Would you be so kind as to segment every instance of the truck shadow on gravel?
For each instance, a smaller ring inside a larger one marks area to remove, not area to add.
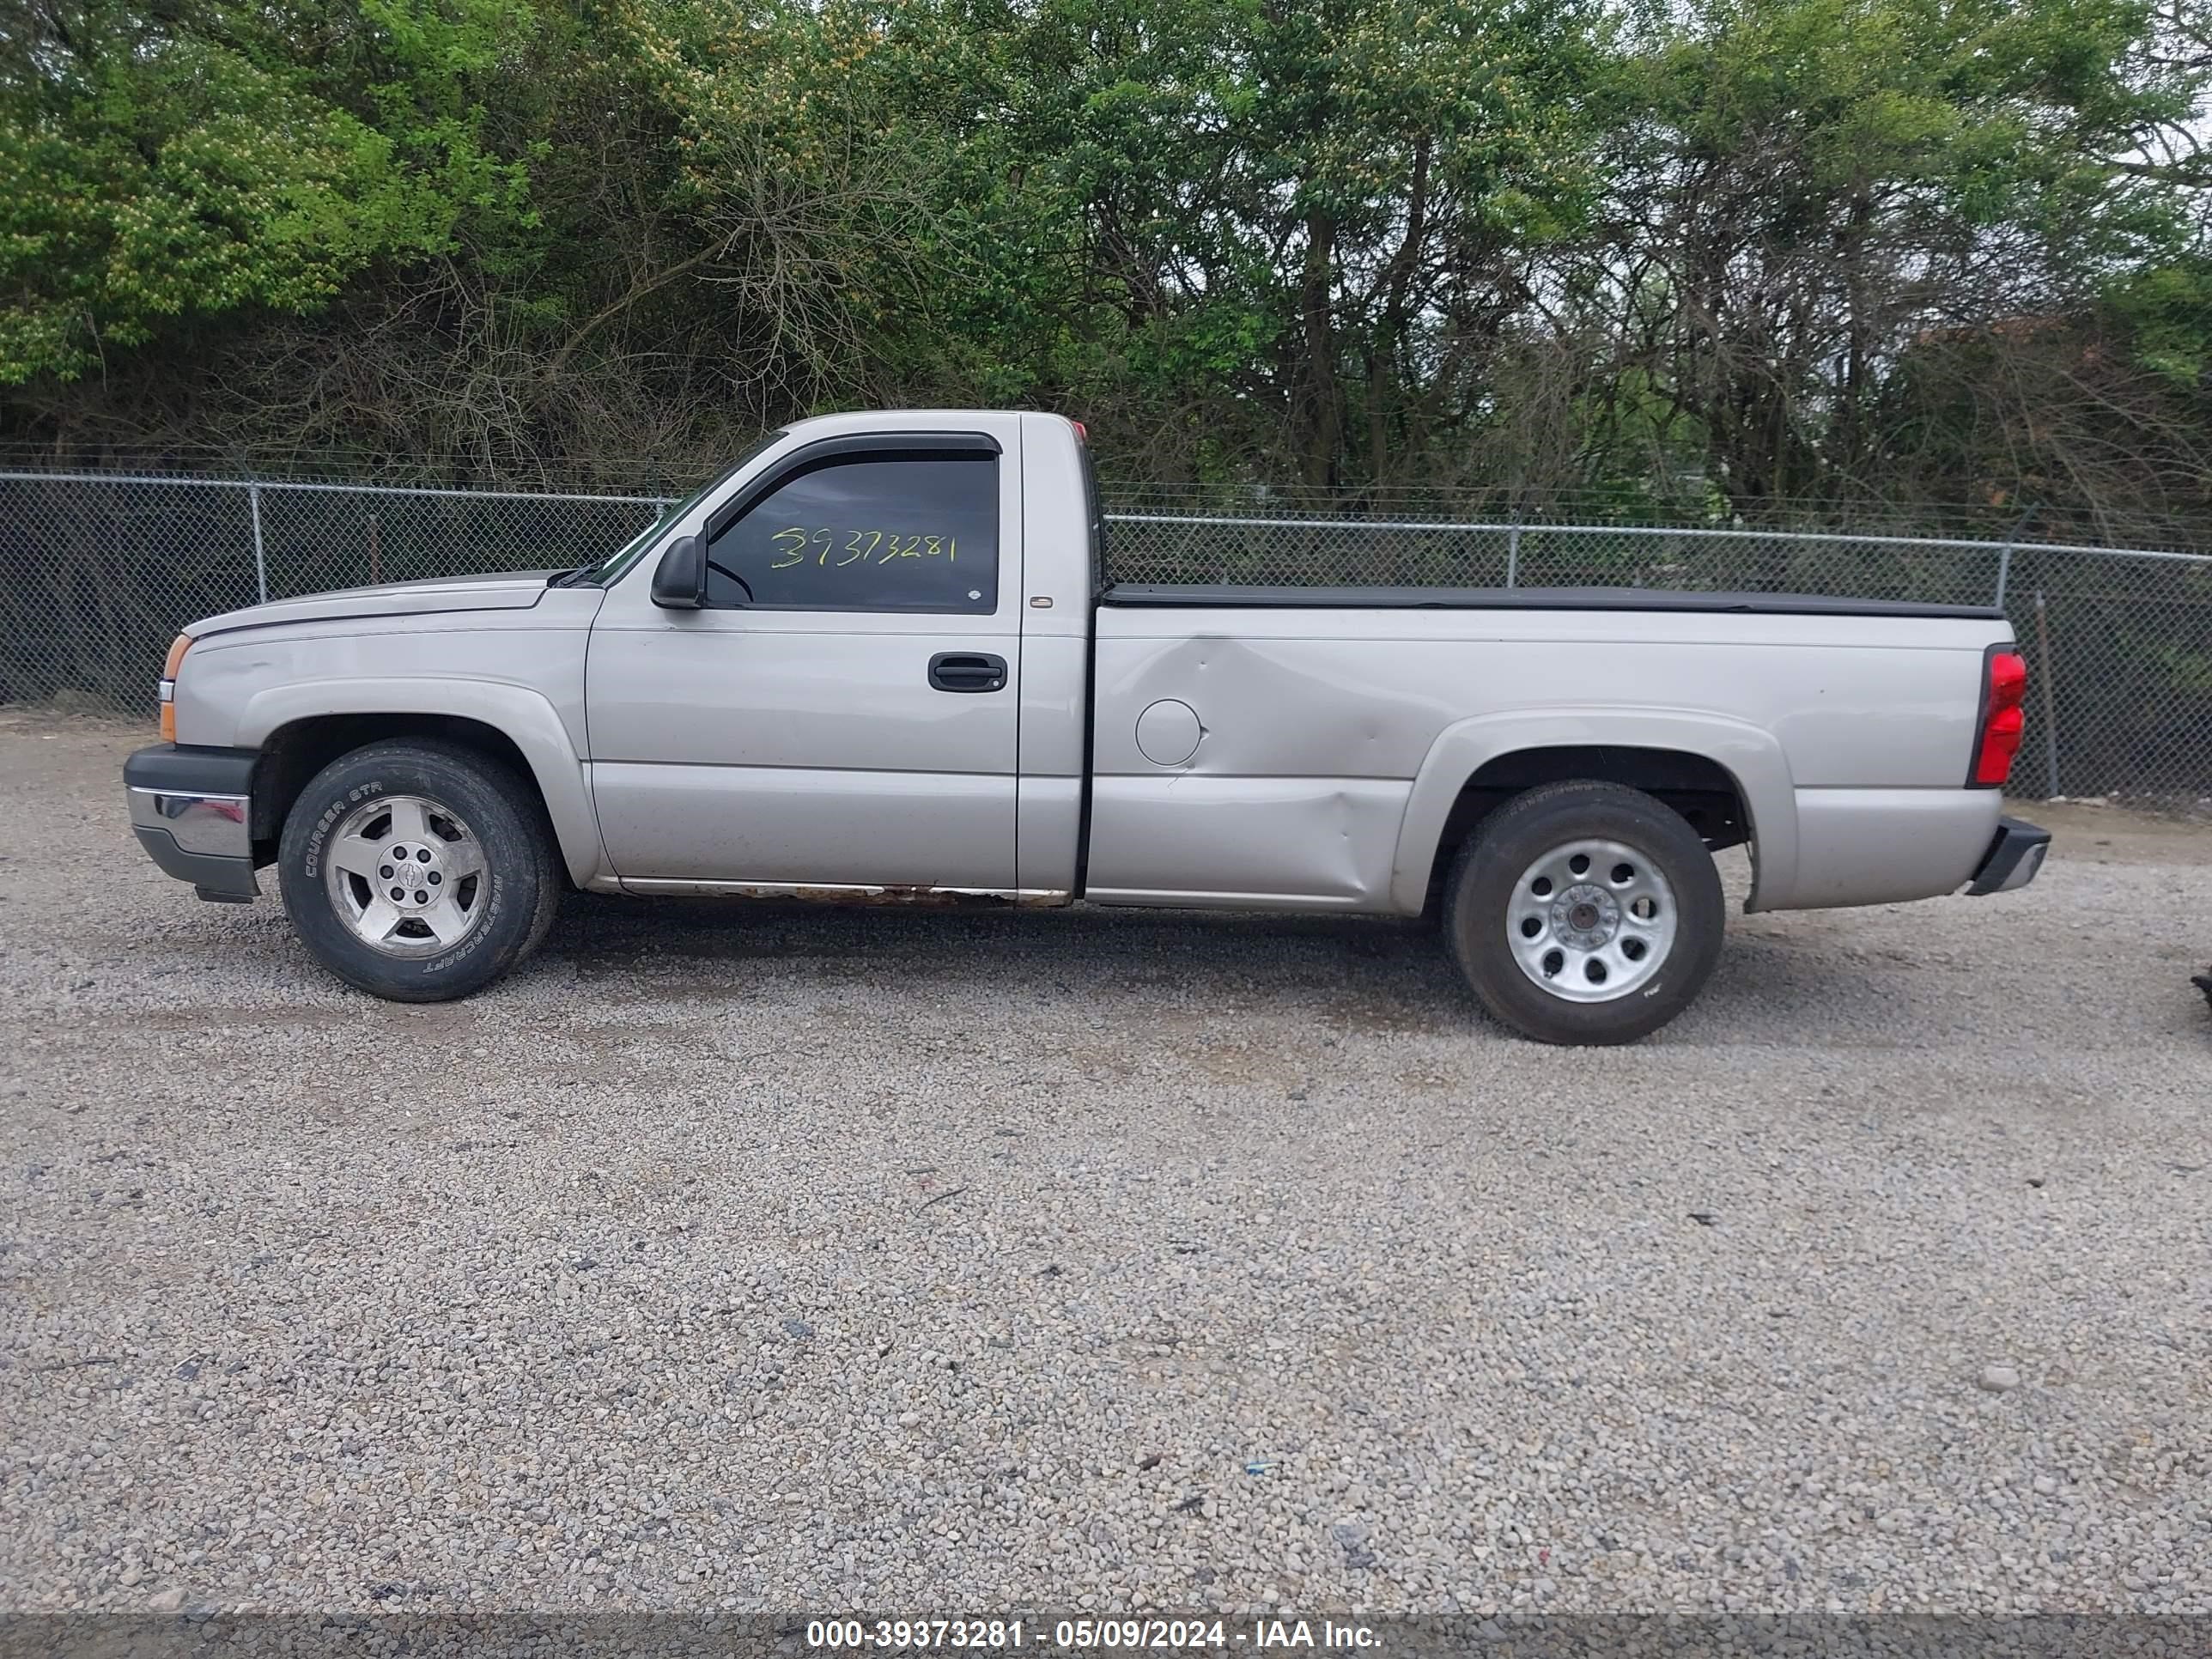
[[[1486,1016],[1461,976],[1436,926],[1395,918],[1129,909],[1007,910],[836,907],[759,901],[634,900],[572,893],[527,976],[549,970],[574,975],[597,1003],[665,1000],[675,981],[741,994],[747,964],[774,964],[780,977],[800,972],[823,982],[964,983],[1078,1003],[1110,1015],[1122,1001],[1133,1014],[1163,1000],[1198,1004],[1224,1014],[1260,1009],[1349,1032],[1514,1037]],[[1854,964],[1825,945],[1817,920],[1796,918],[1790,934],[1733,935],[1700,1000],[1651,1042],[1697,1047],[1844,1038],[1855,1046],[1906,1047],[1936,1034],[1916,1018],[1911,977],[1893,963]]]

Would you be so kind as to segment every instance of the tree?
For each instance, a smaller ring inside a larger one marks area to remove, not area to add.
[[[108,444],[221,445],[318,466],[473,482],[677,483],[795,415],[868,404],[1031,404],[1080,414],[1107,464],[1131,478],[1288,488],[1344,507],[1422,485],[1483,495],[1489,507],[1794,519],[1973,512],[2008,526],[2032,494],[2049,522],[2180,514],[2212,541],[2212,439],[2204,435],[2207,49],[2202,5],[2173,0],[32,0],[31,24],[0,43],[0,434],[95,459]]]
[[[33,0],[26,28],[9,33],[0,52],[0,382],[80,375],[114,349],[148,344],[171,322],[264,308],[304,313],[325,303],[378,261],[405,263],[451,251],[465,219],[526,215],[526,176],[520,162],[489,153],[471,87],[532,25],[520,0],[305,0],[269,7],[219,0],[173,0],[149,8],[116,0]]]
[[[1709,471],[1736,507],[1877,494],[1906,429],[1881,423],[1887,380],[1916,339],[2069,313],[2092,301],[2113,273],[2185,246],[2191,229],[2185,204],[2118,167],[2112,160],[2152,123],[2190,106],[2202,78],[2146,71],[2137,50],[2151,23],[2139,0],[1702,0],[1687,27],[1653,29],[1626,76],[1613,162],[1616,194],[1609,234],[1598,253],[1623,313],[1664,319],[1638,340],[1638,366],[1705,434]]]

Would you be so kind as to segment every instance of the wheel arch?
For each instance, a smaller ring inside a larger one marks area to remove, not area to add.
[[[1691,712],[1569,708],[1471,718],[1446,728],[1431,746],[1410,792],[1395,856],[1390,896],[1393,909],[1409,915],[1425,910],[1457,850],[1498,805],[1533,787],[1576,777],[1637,787],[1675,806],[1713,848],[1747,842],[1752,850],[1755,879],[1747,909],[1759,909],[1761,892],[1788,892],[1795,884],[1797,835],[1794,785],[1781,744],[1769,731],[1729,717]]]
[[[435,738],[475,750],[511,768],[534,788],[572,883],[581,887],[602,871],[605,854],[580,760],[556,711],[547,699],[526,688],[491,684],[429,684],[404,681],[318,681],[260,693],[246,707],[235,742],[259,751],[252,787],[253,836],[258,860],[278,837],[286,815],[307,781],[330,761],[373,742],[404,738]]]

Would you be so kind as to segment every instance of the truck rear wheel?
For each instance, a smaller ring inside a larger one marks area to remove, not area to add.
[[[1717,871],[1700,837],[1678,813],[1641,791],[1599,781],[1571,781],[1531,789],[1497,810],[1464,847],[1447,885],[1445,927],[1454,956],[1479,997],[1493,1015],[1530,1037],[1558,1044],[1602,1045],[1631,1042],[1664,1025],[1694,1000],[1717,961],[1724,927],[1724,900]]]
[[[551,924],[561,890],[551,840],[535,797],[507,768],[465,747],[422,738],[376,743],[338,758],[311,780],[285,819],[277,861],[285,907],[302,942],[326,969],[356,987],[392,1001],[437,1001],[468,996],[502,975],[534,950]]]

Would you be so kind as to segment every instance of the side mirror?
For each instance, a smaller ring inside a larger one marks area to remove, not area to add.
[[[651,586],[652,602],[664,609],[701,609],[705,604],[706,562],[704,543],[696,536],[684,536],[672,543],[657,566]]]

